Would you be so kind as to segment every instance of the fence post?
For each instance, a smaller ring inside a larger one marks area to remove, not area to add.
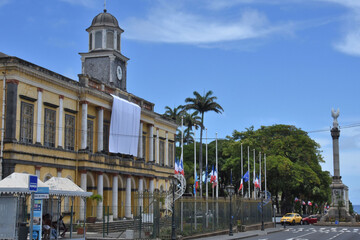
[[[106,214],[103,214],[103,237],[105,237],[105,216],[104,215]],[[105,213],[105,206],[103,206],[103,213]]]
[[[109,235],[109,206],[107,206],[107,235]]]
[[[141,239],[142,224],[142,208],[140,205],[140,214],[139,221],[140,219],[139,226],[139,238]]]

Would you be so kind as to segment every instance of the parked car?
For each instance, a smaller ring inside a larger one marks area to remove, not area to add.
[[[293,224],[293,225],[297,224],[301,224],[302,222],[302,217],[297,213],[288,213],[286,214],[282,217],[280,221],[282,225],[287,223],[289,224]]]
[[[315,215],[312,215],[304,217],[302,219],[303,224],[312,224],[317,223],[317,216]]]

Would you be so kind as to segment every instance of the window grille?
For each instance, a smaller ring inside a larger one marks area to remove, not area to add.
[[[103,150],[106,152],[110,151],[109,150],[109,126],[108,124],[104,124],[103,127]]]
[[[75,144],[75,117],[71,115],[67,114],[65,114],[65,149],[68,150],[74,150]]]
[[[44,128],[44,146],[53,147],[55,147],[55,143],[56,127],[56,111],[51,109],[45,108]]]
[[[91,120],[87,120],[87,146],[90,152],[93,152],[93,121]]]
[[[33,104],[28,103],[24,102],[21,102],[21,112],[20,131],[20,141],[23,142],[28,143],[32,143],[33,133],[33,118],[34,108]]]

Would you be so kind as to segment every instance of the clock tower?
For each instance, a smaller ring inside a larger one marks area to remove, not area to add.
[[[109,14],[104,8],[105,11],[95,16],[90,27],[85,30],[89,33],[89,52],[85,53],[80,53],[82,62],[82,74],[98,80],[103,83],[120,89],[126,91],[126,82],[127,64],[128,58],[121,54],[121,34],[125,31],[119,27],[117,19],[113,15]]]

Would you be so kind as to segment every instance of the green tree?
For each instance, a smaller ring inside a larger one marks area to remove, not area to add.
[[[216,102],[217,98],[218,97],[212,96],[214,92],[210,91],[209,91],[202,96],[197,91],[193,91],[194,97],[192,98],[190,97],[185,99],[186,104],[185,107],[187,109],[191,109],[197,111],[198,111],[201,116],[200,135],[200,142],[199,159],[199,163],[200,173],[202,173],[202,138],[204,126],[204,114],[207,112],[212,111],[217,113],[221,113],[224,111],[222,107]],[[202,181],[200,177],[200,196],[202,196]]]
[[[329,172],[322,171],[320,163],[323,161],[320,151],[320,146],[303,131],[294,126],[286,125],[274,125],[272,126],[263,126],[257,130],[251,127],[242,132],[234,130],[233,134],[225,144],[224,153],[228,158],[222,169],[228,177],[232,168],[239,168],[240,146],[242,142],[247,161],[247,146],[250,146],[250,151],[255,149],[257,153],[261,152],[267,154],[267,188],[276,198],[276,205],[281,208],[282,213],[292,211],[294,207],[294,198],[297,197],[300,199],[314,201],[320,204],[329,201],[331,180]],[[255,167],[257,173],[259,168],[258,163],[258,156],[256,156],[256,163],[253,167],[252,153],[250,162],[251,170]],[[234,174],[235,181],[240,183],[240,178],[239,174]],[[245,160],[244,169],[248,168]],[[264,169],[262,166],[262,176],[264,176]],[[277,197],[281,196],[281,201]]]
[[[173,120],[179,125],[181,124],[181,116],[185,115],[184,114],[184,106],[180,105],[179,106],[172,108],[171,108],[168,106],[165,107],[166,112],[162,115]]]

